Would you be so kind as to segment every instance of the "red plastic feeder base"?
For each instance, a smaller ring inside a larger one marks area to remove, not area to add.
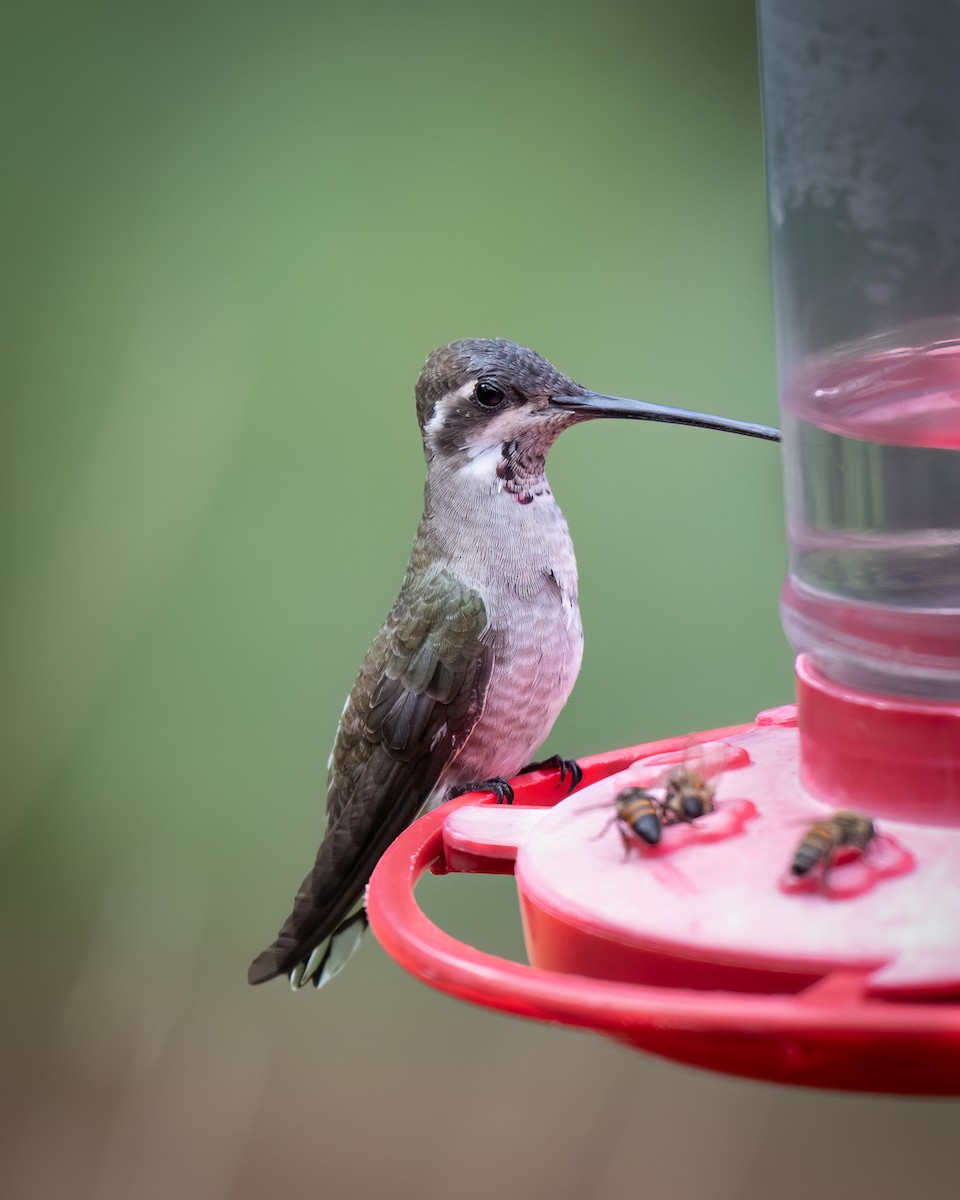
[[[931,824],[931,812],[922,806],[917,821],[885,814],[865,851],[829,853],[806,877],[792,875],[789,864],[808,827],[833,811],[800,787],[796,710],[791,706],[761,714],[755,723],[643,745],[583,760],[584,780],[577,792],[564,799],[554,771],[520,777],[513,808],[497,807],[490,797],[464,796],[423,817],[400,836],[380,862],[368,888],[367,905],[373,930],[387,952],[416,977],[454,996],[517,1015],[593,1029],[637,1048],[694,1065],[748,1077],[799,1085],[906,1094],[960,1095],[960,828]],[[530,967],[486,954],[449,936],[427,919],[416,902],[414,887],[426,870],[516,874]],[[627,786],[661,789],[666,773],[680,763],[700,769],[715,785],[715,810],[692,822],[665,823],[659,844],[650,847],[615,820],[614,797]]]

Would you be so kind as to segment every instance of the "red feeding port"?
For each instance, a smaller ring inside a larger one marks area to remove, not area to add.
[[[927,753],[906,789],[900,776],[877,772],[869,778],[883,812],[865,849],[839,846],[803,878],[792,875],[791,862],[808,829],[841,807],[818,799],[799,781],[816,770],[837,689],[801,660],[798,666],[802,711],[819,733],[801,750],[794,706],[761,713],[755,723],[630,748],[584,761],[583,785],[558,803],[555,772],[518,778],[514,807],[495,806],[490,797],[465,796],[422,818],[396,841],[375,870],[366,898],[372,927],[389,954],[422,981],[466,1000],[522,1016],[594,1029],[635,1047],[683,1062],[744,1076],[812,1086],[911,1094],[960,1094],[960,831],[956,824],[958,793],[942,754]],[[498,958],[455,940],[429,921],[416,903],[415,884],[426,870],[516,874],[529,966]],[[714,810],[691,822],[664,823],[660,844],[650,846],[616,821],[615,798],[626,787],[660,788],[670,767],[691,763],[715,785]],[[960,706],[926,706],[890,700],[873,726],[877,760],[890,755],[890,705],[905,710],[909,729],[927,729],[928,743],[941,746],[946,735],[960,752]],[[868,758],[874,698],[843,689],[849,723],[835,722],[834,760],[848,785],[853,776],[850,758]],[[953,804],[938,808],[927,803],[930,790],[941,796],[952,789]],[[843,807],[874,798],[844,793]]]

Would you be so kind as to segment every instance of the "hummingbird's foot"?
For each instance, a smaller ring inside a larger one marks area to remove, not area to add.
[[[514,789],[504,777],[498,776],[490,779],[453,785],[448,789],[445,799],[449,800],[467,793],[494,793],[497,805],[505,803],[509,805],[514,802]]]
[[[518,774],[523,774],[542,769],[557,769],[559,773],[559,786],[563,785],[568,775],[570,779],[568,794],[572,793],[583,779],[583,772],[577,760],[564,758],[558,754],[543,760],[531,763],[522,768]]]

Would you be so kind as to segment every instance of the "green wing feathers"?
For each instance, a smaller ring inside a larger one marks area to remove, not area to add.
[[[365,658],[342,717],[333,754],[327,801],[328,828],[314,865],[297,894],[293,909],[274,943],[250,967],[250,982],[260,982],[289,971],[338,926],[358,903],[375,864],[391,841],[413,820],[437,784],[444,769],[467,740],[482,710],[495,648],[482,598],[447,572],[435,569],[419,573],[410,568],[399,598]]]

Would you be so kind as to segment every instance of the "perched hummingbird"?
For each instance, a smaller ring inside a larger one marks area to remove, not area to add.
[[[293,987],[327,982],[353,953],[366,926],[362,894],[377,861],[396,836],[422,812],[466,790],[487,790],[512,799],[508,778],[518,774],[549,733],[574,684],[581,664],[583,639],[574,553],[567,525],[547,483],[544,461],[553,442],[567,427],[597,417],[620,417],[707,427],[777,441],[777,429],[589,392],[537,354],[505,340],[466,339],[438,348],[427,359],[416,388],[416,404],[427,466],[424,508],[400,594],[362,664],[340,719],[329,767],[326,834],[276,941],[253,961],[247,978],[253,985],[287,973]],[[555,758],[563,779],[568,768],[574,785],[580,776],[575,764]]]

